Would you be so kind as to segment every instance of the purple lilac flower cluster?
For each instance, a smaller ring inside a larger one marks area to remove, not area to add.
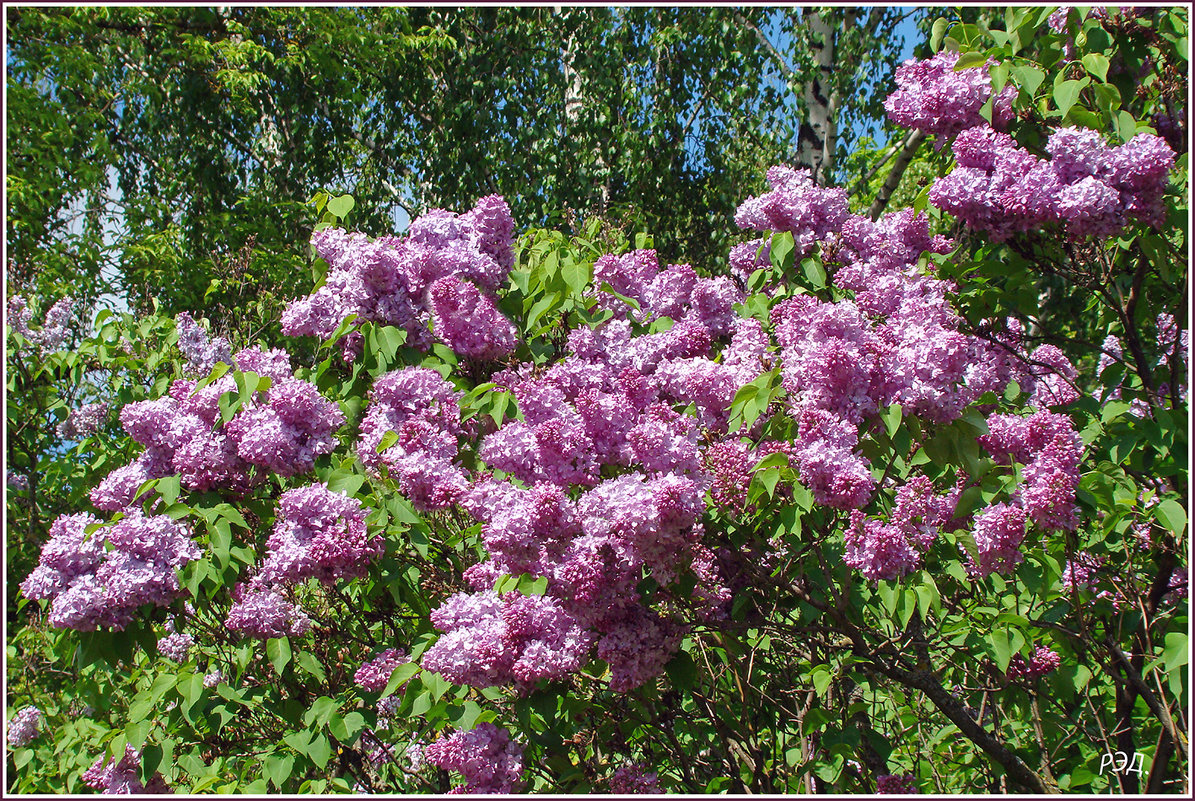
[[[380,692],[384,690],[395,668],[407,660],[406,654],[398,649],[391,648],[385,650],[370,661],[359,667],[354,676],[354,680],[357,685],[371,692]]]
[[[999,503],[983,509],[975,517],[973,535],[978,559],[972,558],[971,570],[976,575],[985,576],[993,572],[1010,573],[1023,559],[1020,549],[1030,522],[1046,530],[1073,530],[1077,524],[1076,490],[1079,479],[1079,463],[1082,453],[1081,441],[1066,415],[1042,411],[1029,416],[994,415],[988,419],[989,432],[977,439],[998,460],[1006,463],[1014,461],[1024,465],[1023,481],[1008,503]]]
[[[531,683],[541,678],[556,679],[580,669],[594,639],[565,609],[560,602],[548,596],[524,596],[513,591],[500,597],[491,590],[475,594],[458,593],[432,613],[432,623],[446,633],[423,655],[422,666],[427,670],[440,673],[455,683],[481,687],[520,682]]]
[[[46,353],[58,350],[65,341],[69,333],[77,301],[68,296],[61,298],[47,311],[41,328],[36,331],[29,329],[28,325],[32,317],[32,313],[25,298],[14,295],[7,300],[5,323],[31,343],[39,345],[41,352]]]
[[[895,78],[898,89],[886,98],[884,105],[890,119],[898,125],[943,137],[952,137],[969,128],[986,123],[980,111],[993,95],[989,69],[996,61],[989,59],[985,65],[955,70],[960,53],[943,50],[927,60],[910,59],[897,68]],[[1012,120],[1012,102],[1018,93],[1016,87],[1009,83],[992,100],[991,121],[996,128],[1003,129]]]
[[[663,794],[664,790],[660,787],[657,774],[649,771],[643,766],[638,764],[630,764],[617,768],[610,778],[610,793],[620,795]]]
[[[159,654],[166,659],[180,664],[185,662],[194,643],[194,639],[189,633],[173,632],[160,639],[157,644]]]
[[[7,723],[7,743],[10,748],[19,748],[27,746],[38,736],[43,717],[42,711],[36,707],[26,707],[19,710]]]
[[[875,221],[846,213],[846,193],[838,188],[818,191],[833,194],[844,213],[835,215],[833,226],[824,225],[822,214],[812,219],[804,201],[775,198],[770,218],[740,220],[757,228],[782,220],[789,231],[814,231],[826,240],[828,262],[838,265],[834,278],[837,285],[855,292],[855,299],[829,303],[804,294],[773,306],[771,319],[781,351],[784,384],[789,394],[789,405],[799,424],[792,454],[803,481],[819,503],[845,509],[858,508],[869,499],[875,487],[865,460],[855,452],[861,423],[889,404],[900,403],[904,411],[941,423],[955,419],[969,403],[988,391],[999,391],[1025,371],[1007,349],[959,331],[961,321],[946,298],[953,285],[923,273],[917,264],[922,252],[945,253],[953,246],[949,240],[929,235],[927,217],[906,210]]]
[[[175,317],[179,349],[188,360],[188,370],[191,375],[204,376],[210,373],[213,367],[218,363],[232,364],[232,355],[228,341],[221,337],[210,337],[187,312],[182,312]]]
[[[359,320],[406,329],[410,343],[422,348],[431,344],[427,324],[434,321],[434,335],[459,353],[477,359],[498,359],[515,347],[515,330],[496,308],[492,295],[505,281],[514,262],[513,239],[514,224],[507,203],[498,195],[481,198],[470,212],[458,215],[444,210],[433,210],[412,221],[407,238],[383,237],[376,240],[336,228],[319,229],[312,236],[312,247],[330,267],[325,283],[313,295],[292,302],[282,314],[283,333],[329,338],[348,314],[356,314]],[[342,343],[345,360],[353,360],[360,351],[360,337],[349,336]]]
[[[960,133],[952,145],[957,168],[934,184],[929,193],[929,202],[1000,241],[1018,232],[1034,231],[1058,223],[1069,238],[1113,236],[1133,220],[1157,227],[1163,220],[1163,198],[1175,153],[1161,137],[1143,133],[1116,147],[1108,147],[1098,131],[1069,127],[1055,131],[1045,143],[1050,160],[1039,159],[1019,146],[1011,137],[981,124]]]
[[[202,555],[181,524],[164,515],[146,517],[137,509],[130,509],[122,519],[106,528],[93,516],[86,513],[60,516],[51,526],[50,539],[43,548],[38,565],[20,586],[27,598],[50,600],[49,622],[56,627],[92,631],[102,626],[122,629],[131,622],[137,609],[144,604],[167,605],[181,594],[175,570]]]
[[[250,475],[253,466],[289,477],[311,471],[316,457],[332,451],[334,433],[345,421],[337,403],[322,398],[313,384],[292,377],[289,357],[284,351],[249,348],[235,355],[236,368],[271,379],[268,390],[255,392],[227,424],[223,423],[219,403],[222,394],[237,390],[235,375],[228,374],[202,387],[190,380],[175,381],[166,397],[130,404],[121,409],[120,420],[129,435],[147,448],[137,460],[110,473],[91,493],[92,504],[105,511],[121,511],[138,501],[134,493],[147,480],[178,473],[184,488],[200,491],[215,488],[246,490],[262,477]]]
[[[859,510],[852,511],[850,527],[845,536],[844,563],[861,571],[869,580],[894,579],[911,573],[921,565],[923,553],[931,547],[940,531],[949,526],[960,491],[958,487],[948,494],[936,494],[932,482],[925,475],[913,475],[897,492],[895,504],[888,522],[866,518]]]
[[[879,775],[876,779],[876,794],[919,794],[916,784],[916,777],[909,774],[897,774],[895,775]]]
[[[99,758],[81,777],[84,784],[105,794],[119,795],[172,794],[173,790],[167,785],[160,773],[155,772],[148,783],[144,784],[140,781],[141,753],[130,746],[126,746],[125,754],[119,761],[107,754]]]
[[[380,535],[369,535],[365,520],[366,511],[357,499],[330,490],[322,482],[287,491],[279,498],[273,532],[267,543],[267,554],[257,578],[269,584],[296,584],[310,578],[333,584],[337,579],[363,576],[369,562],[382,554],[383,542]]]
[[[369,406],[361,425],[357,448],[359,458],[368,469],[377,474],[384,467],[397,481],[402,492],[418,510],[427,511],[446,508],[457,502],[468,487],[464,470],[455,461],[458,451],[458,438],[463,435],[459,402],[460,393],[436,371],[419,367],[407,367],[378,377],[369,393]],[[379,448],[387,432],[395,432],[398,440],[379,454]]]
[[[312,578],[328,583],[364,575],[369,562],[382,554],[383,541],[380,535],[370,535],[365,521],[366,511],[357,499],[330,490],[322,482],[286,491],[279,498],[273,532],[267,543],[267,554],[259,570],[249,583],[239,586],[225,624],[231,630],[246,636],[265,638],[303,634],[310,626],[310,621],[301,608],[284,597],[288,588]]]
[[[225,626],[231,631],[247,636],[263,639],[302,635],[310,629],[312,622],[300,606],[287,599],[284,588],[251,583],[237,585],[232,592],[233,604],[225,621]]]
[[[461,775],[466,783],[452,789],[449,794],[510,794],[518,789],[524,765],[522,747],[511,739],[507,731],[484,721],[471,730],[454,732],[426,746],[424,750],[424,759],[442,769],[454,771]]]
[[[1010,660],[1006,674],[1010,678],[1021,678],[1036,679],[1057,669],[1061,662],[1060,656],[1046,646],[1038,646],[1028,661],[1019,653]]]
[[[56,433],[65,439],[77,439],[94,434],[102,424],[107,416],[109,409],[108,403],[103,402],[95,402],[71,411],[67,418],[57,426]]]

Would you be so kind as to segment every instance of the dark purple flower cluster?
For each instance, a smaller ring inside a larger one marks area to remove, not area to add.
[[[140,781],[141,753],[130,746],[126,746],[125,755],[119,761],[107,754],[99,758],[81,777],[84,784],[105,794],[121,795],[172,794],[173,790],[167,785],[160,773],[156,772],[146,785]]]
[[[983,66],[954,70],[960,54],[956,52],[943,51],[926,60],[909,59],[896,69],[895,79],[899,89],[887,97],[884,104],[890,119],[898,125],[945,137],[953,136],[966,129],[987,123],[980,111],[993,95],[988,68],[997,62],[991,59]],[[1011,105],[1017,94],[1017,88],[1009,83],[992,100],[991,121],[996,128],[1003,129],[1012,119]]]
[[[909,774],[898,774],[896,775],[879,775],[876,779],[876,794],[919,794],[916,784],[916,777]]]
[[[1021,678],[1036,679],[1057,669],[1061,662],[1061,657],[1055,652],[1045,646],[1038,646],[1034,653],[1027,662],[1020,653],[1013,656],[1008,665],[1007,674],[1008,678]]]
[[[348,314],[356,314],[359,320],[406,329],[411,343],[421,348],[430,344],[427,324],[435,318],[435,335],[463,355],[479,359],[497,359],[513,348],[515,333],[510,323],[498,312],[491,295],[505,281],[514,262],[513,223],[508,206],[500,196],[494,195],[479,200],[473,209],[462,215],[436,209],[412,221],[407,238],[383,237],[376,240],[336,228],[317,230],[311,238],[316,252],[330,267],[325,283],[311,296],[292,302],[281,316],[284,334],[330,337]],[[361,345],[358,337],[349,337],[342,343],[346,360],[354,359]]]
[[[344,423],[344,417],[336,403],[322,398],[313,384],[292,377],[289,358],[284,351],[249,348],[238,353],[235,358],[238,369],[270,378],[271,384],[265,392],[256,391],[226,425],[221,421],[220,396],[237,390],[235,376],[230,373],[200,388],[195,381],[175,381],[166,397],[126,405],[119,416],[127,434],[147,448],[136,461],[110,473],[90,494],[95,507],[109,511],[121,511],[138,500],[133,495],[146,480],[178,473],[184,488],[200,491],[215,488],[245,490],[261,478],[250,475],[253,466],[289,477],[313,470],[315,457],[332,451],[335,431]]]
[[[137,509],[130,509],[122,519],[106,528],[92,514],[61,515],[51,527],[50,539],[43,548],[39,564],[20,586],[27,598],[50,600],[49,622],[56,627],[92,631],[102,626],[122,629],[132,621],[138,608],[145,604],[166,605],[182,595],[175,570],[202,555],[181,524],[164,515],[146,517]]]
[[[460,393],[436,371],[419,367],[408,367],[379,377],[369,392],[369,406],[361,425],[357,448],[358,457],[369,470],[379,472],[383,467],[398,481],[400,489],[417,509],[424,511],[446,508],[457,502],[468,486],[464,470],[455,463],[459,447],[458,438],[463,435],[459,402]],[[398,434],[395,443],[378,453],[387,432]]]
[[[424,756],[428,762],[444,770],[456,771],[466,783],[451,789],[450,794],[508,794],[518,790],[523,768],[523,748],[512,740],[507,731],[485,721],[469,731],[456,731],[426,746]]]
[[[1118,147],[1108,148],[1098,131],[1069,127],[1055,131],[1045,144],[1050,160],[1039,159],[1020,147],[1011,137],[981,124],[960,133],[952,146],[957,168],[934,184],[928,197],[934,205],[962,219],[967,225],[990,233],[995,240],[1003,240],[1018,232],[1034,231],[1057,223],[1069,238],[1114,236],[1133,220],[1157,227],[1163,221],[1163,197],[1175,154],[1161,137],[1143,133]]]

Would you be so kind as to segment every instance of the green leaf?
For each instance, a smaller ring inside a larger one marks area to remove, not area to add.
[[[326,735],[320,733],[315,736],[307,747],[306,753],[321,770],[326,766],[332,755],[332,747]]]
[[[303,720],[306,725],[318,727],[325,725],[338,708],[337,702],[333,699],[327,696],[321,696],[314,701],[309,709],[304,715]]]
[[[674,687],[683,692],[691,690],[696,683],[697,673],[697,666],[692,657],[688,652],[682,650],[677,653],[675,657],[666,664],[665,669]]]
[[[302,651],[296,659],[296,663],[300,668],[313,677],[322,684],[326,681],[326,674],[323,667],[316,657],[309,652]]]
[[[580,294],[590,282],[592,274],[592,265],[586,262],[578,262],[570,259],[565,262],[562,268],[562,272],[566,285],[576,293]]]
[[[1106,82],[1108,70],[1110,65],[1109,59],[1105,56],[1099,53],[1088,53],[1082,57],[1081,61],[1086,70],[1092,75],[1096,77],[1102,82]]]
[[[276,673],[281,676],[287,664],[291,661],[292,654],[288,637],[268,639],[266,645],[267,655]]]
[[[383,453],[398,441],[399,437],[395,431],[389,430],[384,433],[375,449],[376,454],[381,454]]]
[[[1171,632],[1166,635],[1162,658],[1166,665],[1166,672],[1171,672],[1184,665],[1189,663],[1188,635],[1180,632]]]
[[[1173,499],[1167,499],[1160,502],[1154,510],[1154,517],[1176,536],[1181,537],[1187,527],[1188,518],[1186,512],[1180,503]]]
[[[819,697],[823,697],[831,684],[833,679],[833,675],[829,667],[824,664],[819,664],[813,668],[810,675],[815,691]]]
[[[826,286],[827,276],[826,272],[819,259],[813,258],[805,258],[801,264],[803,273],[814,289],[821,289]]]
[[[961,53],[954,67],[955,72],[984,65],[988,57],[986,53],[974,51]]]
[[[1002,629],[993,630],[989,638],[989,642],[991,646],[991,652],[998,669],[1002,672],[1006,672],[1013,652],[1007,631]]]
[[[337,217],[343,220],[351,211],[355,205],[355,199],[350,195],[346,194],[330,199],[327,203],[327,211]]]
[[[1013,68],[1013,74],[1016,78],[1018,83],[1027,92],[1030,97],[1034,96],[1037,91],[1045,80],[1045,73],[1038,68],[1026,65],[1022,65]]]
[[[262,760],[262,772],[264,777],[277,788],[281,790],[290,777],[294,762],[294,756],[288,755],[270,754]]]
[[[947,19],[939,17],[934,22],[931,29],[930,46],[931,51],[935,53],[941,49],[943,39],[950,24]]]
[[[382,693],[382,698],[391,695],[408,682],[412,678],[421,671],[420,666],[413,662],[408,662],[397,666],[392,673],[385,688]]]
[[[793,235],[789,232],[780,232],[773,235],[769,252],[772,264],[786,274],[791,270],[794,262],[793,254],[795,246]]]
[[[1061,117],[1065,118],[1078,99],[1080,93],[1088,79],[1079,80],[1064,80],[1060,82],[1056,81],[1053,96]]]

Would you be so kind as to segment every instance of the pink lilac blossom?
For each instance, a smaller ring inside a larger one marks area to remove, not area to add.
[[[610,689],[616,692],[628,692],[662,675],[665,667],[679,649],[688,628],[648,610],[641,605],[632,605],[622,614],[603,621],[601,637],[597,644],[596,655],[608,664],[610,671]]]
[[[857,509],[851,513],[851,525],[845,536],[844,563],[861,571],[869,580],[895,579],[908,574],[921,566],[923,554],[935,543],[939,532],[953,523],[952,514],[960,491],[958,487],[944,495],[936,493],[932,481],[926,476],[918,474],[913,476],[897,490],[894,507],[887,523],[874,519],[866,519]]]
[[[660,787],[657,774],[649,771],[643,766],[638,764],[629,764],[616,769],[609,780],[611,794],[620,795],[662,794],[664,790]]]
[[[28,301],[23,297],[15,295],[7,299],[5,322],[15,332],[30,340],[30,332],[28,326],[32,316],[32,312],[28,307]]]
[[[312,244],[317,254],[330,265],[326,281],[313,295],[293,301],[281,315],[284,334],[330,337],[346,316],[356,314],[359,321],[404,328],[412,345],[425,348],[431,343],[426,326],[432,317],[426,291],[438,279],[454,276],[475,283],[488,293],[503,285],[514,262],[513,223],[507,203],[498,195],[480,199],[471,211],[460,215],[437,208],[411,221],[408,238],[384,237],[375,240],[334,227],[313,232]],[[342,343],[342,352],[349,361],[361,353],[360,331],[352,330]]]
[[[1075,385],[1077,371],[1067,356],[1054,345],[1042,345],[1033,351],[1029,356],[1031,363],[1030,370],[1035,378],[1033,394],[1029,404],[1040,409],[1051,406],[1066,405],[1078,399],[1079,393]]]
[[[38,736],[43,717],[42,711],[36,707],[23,707],[8,721],[7,730],[7,743],[10,748],[19,748],[28,746]]]
[[[1046,411],[1040,411],[1030,416],[994,415],[988,419],[989,432],[977,439],[998,461],[1014,460],[1025,465],[1022,484],[1014,496],[1014,502],[1021,504],[1034,523],[1045,529],[1073,530],[1078,524],[1075,494],[1079,480],[1079,464],[1082,454],[1082,443],[1067,416]]]
[[[1116,148],[1109,148],[1097,132],[1073,127],[1055,130],[1045,145],[1051,160],[1040,160],[1019,147],[1012,138],[980,124],[960,133],[952,146],[958,167],[934,184],[930,192],[930,202],[1000,241],[1018,232],[1035,231],[1057,222],[1070,238],[1115,236],[1132,219],[1157,228],[1163,221],[1162,199],[1175,154],[1161,137],[1142,133]]]
[[[90,491],[89,497],[93,505],[98,509],[106,511],[117,512],[147,500],[156,495],[156,491],[152,489],[141,495],[136,493],[148,480],[165,477],[174,472],[169,451],[151,446],[130,464],[118,468],[110,473]]]
[[[179,349],[187,359],[190,375],[206,376],[217,363],[232,364],[232,355],[228,341],[220,336],[210,337],[187,312],[182,312],[175,317]]]
[[[886,98],[884,105],[890,119],[898,125],[945,137],[953,136],[966,129],[987,123],[980,111],[993,95],[989,69],[996,61],[989,59],[983,66],[954,70],[960,53],[943,51],[926,60],[910,59],[897,68],[895,75],[897,90]],[[991,115],[992,123],[998,129],[1005,128],[1012,118],[1011,104],[1017,93],[1016,87],[1008,84],[994,98]]]
[[[519,682],[530,683],[542,678],[555,679],[579,669],[593,642],[592,636],[551,596],[525,596],[512,592],[500,597],[491,590],[479,593],[454,595],[432,614],[432,621],[444,634],[421,658],[424,669],[442,674],[454,683],[482,687]]]
[[[511,739],[507,731],[485,721],[469,731],[456,731],[433,742],[422,750],[426,761],[444,770],[451,770],[460,774],[466,783],[450,790],[452,794],[468,793],[508,794],[519,789],[524,764],[522,747]]]
[[[74,316],[76,302],[71,296],[65,296],[55,303],[46,313],[41,330],[35,333],[30,334],[28,338],[38,343],[43,353],[55,351],[61,347],[67,338]]]
[[[737,245],[732,248],[729,255],[729,265],[733,274],[745,285],[756,270],[762,269],[766,270],[771,268],[770,239],[759,238]]]
[[[371,692],[380,692],[384,690],[394,669],[407,659],[406,654],[398,649],[390,648],[377,655],[374,659],[364,664],[358,668],[354,675],[354,680],[357,685]]]
[[[1046,646],[1038,646],[1028,662],[1018,652],[1008,664],[1007,674],[1008,678],[1023,678],[1036,679],[1057,669],[1061,662],[1060,656]]]
[[[310,629],[312,622],[299,606],[287,600],[280,589],[262,585],[248,586],[242,584],[233,589],[233,604],[225,621],[225,626],[231,631],[247,636],[263,639],[302,635]]]
[[[357,499],[329,490],[324,483],[288,490],[279,498],[273,532],[267,543],[267,554],[259,574],[262,580],[270,584],[297,583],[313,577],[328,584],[340,579],[359,577],[365,574],[369,562],[379,557],[384,549],[381,535],[370,535],[365,520],[366,510]]]
[[[102,424],[107,416],[109,408],[108,404],[104,402],[95,402],[71,411],[67,418],[57,426],[56,433],[66,439],[76,439],[94,434]]]
[[[86,528],[100,522],[88,514],[62,516],[51,526],[51,540],[44,546],[38,566],[22,584],[22,591],[28,598],[51,600],[49,622],[56,627],[90,631],[103,626],[123,630],[142,604],[167,605],[181,594],[175,570],[202,555],[181,525],[165,515],[147,517],[134,508],[122,519],[109,527],[86,534]]]
[[[6,469],[6,484],[9,489],[16,492],[28,492],[30,487],[29,478],[23,474]]]
[[[457,501],[467,489],[467,480],[463,469],[455,461],[458,451],[458,437],[463,434],[459,401],[461,394],[437,372],[426,368],[409,367],[386,374],[376,380],[370,391],[367,412],[361,424],[356,453],[370,472],[378,473],[384,468],[397,480],[401,491],[418,510],[425,511],[447,508]],[[379,448],[386,433],[392,431],[397,434],[397,441],[379,454]]]
[[[334,444],[333,435],[346,421],[336,402],[323,398],[314,384],[289,377],[288,369],[286,377],[273,379],[263,401],[249,402],[225,427],[226,434],[236,445],[237,455],[248,463],[285,476],[292,476],[310,472],[314,467],[315,458],[332,451]]]
[[[222,671],[218,669],[205,674],[202,681],[204,687],[208,688],[212,688],[217,686],[221,683],[225,681],[225,677]]]
[[[741,228],[750,228],[761,231],[786,231],[793,235],[798,253],[804,254],[816,242],[839,230],[849,213],[846,192],[840,188],[819,187],[814,183],[808,170],[798,170],[783,166],[774,166],[767,171],[767,180],[771,190],[767,194],[749,199],[740,205],[735,215],[735,222]]]
[[[986,508],[976,515],[972,534],[977,552],[977,561],[968,553],[972,575],[984,577],[993,572],[1010,574],[1023,559],[1020,548],[1025,536],[1026,516],[1025,510],[1019,506],[1001,503]]]
[[[898,775],[879,775],[876,779],[876,794],[919,794],[916,784],[916,777],[908,774]]]
[[[126,746],[125,754],[119,761],[107,754],[99,758],[81,777],[84,784],[105,794],[122,795],[163,794],[173,794],[172,790],[166,783],[160,773],[155,772],[147,784],[142,784],[140,780],[141,754],[131,746]]]
[[[428,307],[432,316],[433,331],[437,337],[459,355],[482,361],[497,361],[510,354],[517,345],[517,332],[514,326],[498,309],[493,300],[471,283],[454,276],[447,276],[434,282],[427,291]]]
[[[194,638],[188,633],[172,633],[158,641],[157,645],[159,654],[169,660],[180,664],[186,661],[190,650],[194,643]]]

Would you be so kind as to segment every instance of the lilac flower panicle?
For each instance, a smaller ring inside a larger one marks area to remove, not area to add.
[[[355,683],[365,689],[372,692],[382,692],[388,683],[394,669],[406,659],[405,653],[393,648],[385,650],[373,659],[359,667],[354,676]]]
[[[141,753],[130,746],[126,746],[125,754],[119,761],[107,754],[99,758],[81,777],[84,784],[105,794],[120,795],[163,794],[173,794],[172,790],[166,783],[160,773],[155,772],[147,784],[140,782]]]
[[[630,764],[617,768],[610,778],[610,793],[619,795],[663,794],[664,790],[660,787],[657,774],[649,771],[643,766],[638,764]]]
[[[461,775],[466,783],[453,789],[451,793],[471,793],[508,794],[518,789],[524,765],[522,747],[511,739],[507,731],[485,721],[469,731],[456,731],[433,742],[423,749],[424,759],[441,769],[455,771]]]
[[[65,296],[58,301],[47,311],[41,330],[31,337],[39,343],[42,352],[51,352],[60,348],[66,340],[72,322],[76,304],[75,299],[69,296]]]
[[[92,435],[98,430],[103,423],[108,413],[109,408],[106,402],[95,402],[71,411],[67,418],[57,426],[56,433],[66,439],[75,439]]]
[[[207,688],[213,688],[215,687],[225,680],[224,674],[221,670],[217,669],[206,674],[203,678],[203,685]]]
[[[316,578],[326,583],[364,575],[369,562],[382,555],[383,543],[380,535],[369,535],[365,521],[366,511],[357,499],[330,490],[321,483],[286,491],[279,499],[273,533],[267,542],[268,552],[259,576],[267,583],[297,583],[310,578]]]
[[[43,717],[42,711],[36,707],[22,707],[7,723],[7,743],[10,748],[19,748],[27,746],[38,736]]]
[[[909,774],[890,775],[886,774],[877,776],[876,781],[876,794],[919,794],[916,784],[916,777]]]
[[[221,337],[210,337],[187,312],[181,312],[175,317],[179,349],[187,359],[191,375],[206,376],[217,363],[232,364],[233,359],[228,341]]]
[[[499,360],[513,351],[517,343],[517,329],[498,309],[493,300],[470,282],[454,276],[446,276],[433,283],[427,293],[435,335],[459,355],[483,361]]]
[[[175,632],[160,639],[157,644],[159,654],[169,660],[180,664],[185,662],[194,643],[194,639],[190,634]]]
[[[808,170],[796,170],[781,165],[768,169],[767,178],[771,191],[763,195],[749,199],[739,206],[734,220],[740,228],[748,228],[760,231],[784,231],[792,233],[798,252],[804,253],[817,241],[836,231],[849,214],[845,189],[819,187],[814,183]]]
[[[238,585],[233,592],[233,604],[225,621],[225,625],[229,630],[241,635],[264,639],[302,635],[310,629],[312,622],[299,606],[287,600],[279,589],[267,587]]]
[[[949,137],[969,128],[986,123],[979,111],[992,96],[992,86],[988,68],[996,62],[990,60],[985,65],[956,71],[954,67],[959,57],[958,53],[945,50],[926,60],[909,59],[896,69],[895,78],[898,89],[886,99],[884,104],[889,117],[900,126]],[[998,93],[993,104],[992,119],[998,129],[1011,120],[1011,104],[1018,91],[1010,83]]]
[[[1060,655],[1045,646],[1038,646],[1028,662],[1020,653],[1013,656],[1008,665],[1007,674],[1009,678],[1023,678],[1036,679],[1057,669],[1061,662]]]

